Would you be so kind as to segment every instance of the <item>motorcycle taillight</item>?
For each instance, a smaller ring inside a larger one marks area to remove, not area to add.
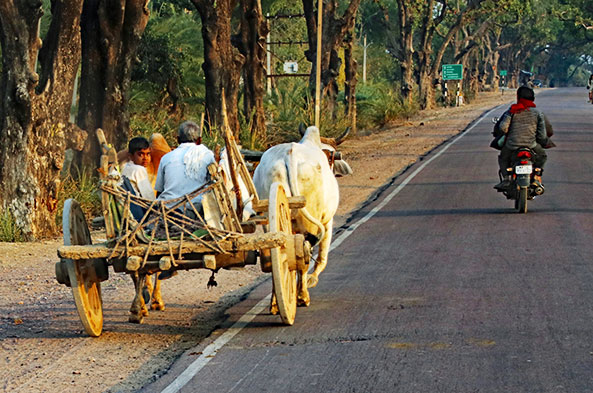
[[[520,164],[525,165],[529,164],[529,162],[527,161],[520,161]]]
[[[532,157],[532,154],[528,151],[520,151],[517,155],[518,158],[526,158],[528,159]]]

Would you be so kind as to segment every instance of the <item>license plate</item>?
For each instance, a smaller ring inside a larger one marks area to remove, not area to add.
[[[531,174],[532,172],[532,165],[519,165],[515,167],[515,173],[519,175],[520,174]]]

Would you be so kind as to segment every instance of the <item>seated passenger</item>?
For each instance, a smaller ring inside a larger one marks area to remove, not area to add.
[[[146,168],[150,161],[151,157],[150,153],[149,142],[143,137],[135,137],[130,140],[128,146],[128,156],[129,160],[124,165],[120,173],[127,178],[130,182],[136,195],[149,200],[155,200],[155,192],[149,180]]]
[[[148,176],[154,189],[156,182],[157,171],[162,157],[171,151],[171,149],[163,136],[159,133],[155,133],[150,136],[149,142],[150,146],[151,160],[147,167]]]
[[[171,149],[162,134],[158,133],[155,133],[150,136],[149,142],[150,154],[150,162],[145,166],[151,186],[154,188],[155,184],[158,167],[162,156],[171,151]],[[125,149],[118,152],[117,156],[118,161],[122,166],[130,160],[129,149]]]
[[[198,125],[191,121],[186,121],[179,126],[178,133],[178,140],[179,146],[162,157],[158,168],[155,186],[158,200],[167,200],[179,198],[194,191],[205,184],[209,178],[209,174],[207,168],[211,163],[215,163],[214,154],[205,146],[201,144],[201,131]],[[201,204],[201,194],[191,201],[195,204]]]

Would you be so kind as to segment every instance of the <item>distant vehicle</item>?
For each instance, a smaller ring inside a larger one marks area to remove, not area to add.
[[[533,83],[534,87],[538,88],[542,88],[543,86],[542,81],[538,79],[534,79],[532,83]]]

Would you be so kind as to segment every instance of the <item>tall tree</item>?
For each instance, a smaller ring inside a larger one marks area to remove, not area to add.
[[[328,110],[333,114],[338,93],[337,77],[341,66],[341,60],[338,54],[338,49],[342,44],[347,33],[353,30],[356,14],[361,0],[350,0],[342,14],[340,15],[338,0],[325,0],[323,4],[322,15],[321,81],[321,91],[327,99]],[[308,60],[313,64],[309,82],[309,88],[313,97],[315,96],[316,78],[317,36],[317,11],[316,7],[317,1],[313,0],[302,0],[307,27],[309,47],[305,54]]]
[[[206,82],[206,116],[210,126],[219,126],[223,124],[222,115],[222,96],[223,90],[225,95],[229,124],[234,133],[239,131],[238,109],[238,97],[240,77],[245,58],[231,42],[232,34],[232,26],[231,22],[234,11],[237,5],[237,0],[191,0],[200,15],[202,23],[202,35],[204,43],[204,62],[203,66]]]
[[[39,35],[39,20],[43,12],[42,3],[25,0],[5,0],[0,2],[0,44],[2,48],[2,76],[0,84],[0,138],[3,142],[0,146],[0,207],[14,217],[16,224],[28,239],[44,237],[55,232],[55,213],[57,206],[57,193],[60,185],[59,174],[63,164],[65,148],[70,146],[80,149],[86,137],[85,133],[69,122],[74,83],[80,60],[80,18],[83,0],[52,0],[50,29],[42,45]],[[41,72],[40,76],[35,70],[38,58]]]
[[[118,149],[127,144],[129,133],[129,113],[128,109],[130,84],[132,69],[138,47],[149,17],[148,0],[85,0],[81,18],[82,34],[82,63],[78,120],[78,125],[92,134],[78,160],[79,164],[96,167],[100,156],[100,150],[94,132],[96,128],[102,128],[108,141],[114,143]]]
[[[239,36],[237,38],[237,45],[240,52],[245,58],[243,70],[244,92],[243,98],[244,108],[244,116],[250,122],[252,140],[258,139],[263,140],[266,132],[265,125],[264,99],[265,69],[264,63],[266,59],[266,46],[265,42],[269,29],[263,14],[260,0],[241,0],[241,23]]]
[[[357,129],[357,116],[356,97],[357,75],[357,69],[358,65],[354,53],[354,35],[351,31],[346,37],[345,42],[344,54],[345,62],[345,90],[346,114],[350,121],[351,132],[356,135]]]

